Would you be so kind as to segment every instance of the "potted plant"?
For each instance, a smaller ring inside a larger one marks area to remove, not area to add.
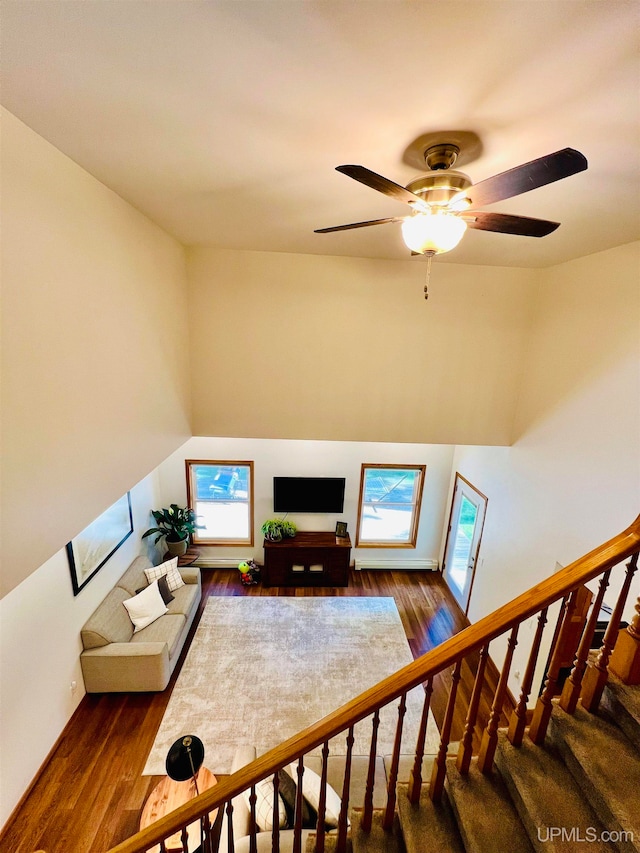
[[[196,529],[204,526],[196,523],[197,517],[195,511],[191,508],[182,508],[174,503],[167,509],[151,511],[157,526],[149,529],[143,534],[142,538],[157,534],[153,544],[157,544],[160,539],[164,538],[168,552],[173,556],[180,556],[186,552],[190,538]]]
[[[286,537],[292,538],[296,536],[297,528],[294,523],[280,519],[269,519],[262,524],[261,531],[267,541],[277,542]]]

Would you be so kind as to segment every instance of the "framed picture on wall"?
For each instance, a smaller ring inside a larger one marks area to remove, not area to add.
[[[66,546],[69,563],[74,596],[89,582],[133,532],[133,522],[130,492],[126,494],[96,519]]]

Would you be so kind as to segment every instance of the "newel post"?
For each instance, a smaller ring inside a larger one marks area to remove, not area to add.
[[[640,596],[635,603],[635,614],[629,626],[620,632],[609,663],[609,669],[627,685],[640,685]]]

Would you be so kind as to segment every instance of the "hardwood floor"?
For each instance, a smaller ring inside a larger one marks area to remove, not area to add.
[[[136,832],[144,802],[160,777],[142,777],[141,773],[161,721],[179,670],[179,664],[168,688],[159,694],[113,694],[87,695],[66,727],[42,772],[0,836],[0,853],[31,853],[40,849],[50,853],[102,853]],[[347,588],[311,588],[299,589],[242,587],[237,570],[203,570],[203,606],[209,595],[394,596],[413,655],[417,657],[465,627],[467,622],[438,572],[351,571]],[[448,674],[438,679],[432,702],[434,715],[439,723],[444,712]],[[460,736],[461,718],[458,714],[454,728],[454,740]],[[469,692],[470,676],[461,683],[460,691]]]

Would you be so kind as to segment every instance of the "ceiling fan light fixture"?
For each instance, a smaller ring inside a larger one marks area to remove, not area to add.
[[[421,213],[405,219],[402,225],[402,231],[404,242],[410,250],[422,254],[429,252],[437,254],[448,252],[458,245],[467,227],[466,222],[459,217],[446,211],[436,211],[429,213]]]

